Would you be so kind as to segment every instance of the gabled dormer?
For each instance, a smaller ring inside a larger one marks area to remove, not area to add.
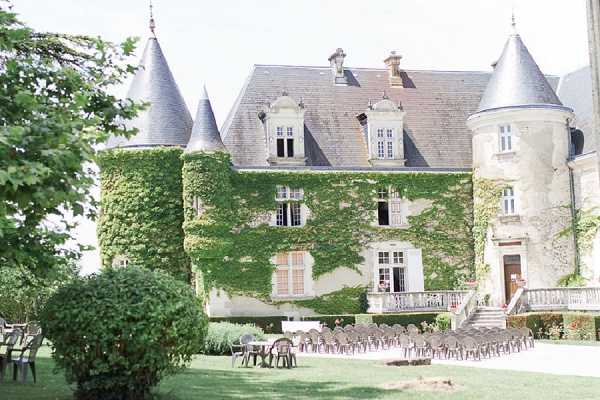
[[[364,113],[358,116],[360,122],[366,133],[365,138],[367,142],[369,151],[369,161],[373,166],[386,167],[400,167],[405,165],[403,135],[405,113],[400,105],[391,100],[384,95],[383,99],[373,105],[370,104],[368,110]]]
[[[280,97],[266,107],[264,111],[258,115],[264,125],[266,136],[266,140],[268,155],[267,161],[272,165],[305,165],[306,159],[305,155],[304,136],[304,115],[305,111],[302,102],[298,103],[284,92]]]

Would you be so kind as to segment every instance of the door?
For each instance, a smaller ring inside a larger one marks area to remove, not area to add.
[[[504,255],[504,272],[505,294],[505,302],[508,304],[517,290],[519,286],[519,282],[521,279],[521,262],[520,255]]]
[[[404,292],[406,291],[405,280],[404,268],[398,267],[394,267],[393,270],[393,292]]]

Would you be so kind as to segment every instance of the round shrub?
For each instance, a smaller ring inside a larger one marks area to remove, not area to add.
[[[230,354],[230,345],[237,341],[243,334],[251,334],[255,336],[257,340],[262,340],[266,337],[261,329],[252,324],[237,324],[226,322],[219,322],[213,323],[211,322],[208,327],[208,332],[204,344],[204,354],[217,355]]]
[[[67,382],[76,384],[76,399],[132,400],[149,398],[150,390],[166,375],[174,373],[185,367],[194,353],[201,348],[206,329],[207,321],[200,302],[189,286],[162,272],[133,267],[118,269],[109,269],[99,274],[79,279],[59,289],[49,300],[42,312],[41,321],[45,335],[52,343],[54,349],[53,356],[57,366],[64,369]]]

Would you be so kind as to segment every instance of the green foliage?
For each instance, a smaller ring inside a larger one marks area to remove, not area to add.
[[[235,324],[248,324],[253,325],[260,329],[267,334],[282,334],[282,321],[287,321],[287,317],[283,316],[250,316],[248,317],[211,317],[209,322],[227,322]]]
[[[560,287],[582,287],[586,285],[586,281],[584,277],[575,273],[570,273],[560,278],[557,282],[557,286]]]
[[[593,246],[593,242],[600,227],[600,215],[595,214],[596,208],[587,210],[579,209],[575,211],[575,222],[574,226],[577,240],[577,245],[580,255],[582,255],[590,252]],[[573,233],[573,225],[569,225],[569,226],[560,232],[559,232],[558,237],[562,237],[571,236]],[[581,266],[577,266],[576,270],[572,275],[577,278],[577,282],[583,281],[583,277],[577,277]],[[585,281],[583,284],[578,286],[585,286]]]
[[[356,315],[340,314],[338,315],[321,315],[317,316],[303,317],[302,320],[307,321],[319,321],[323,324],[332,329],[336,326],[335,321],[339,320],[341,326],[345,326],[349,324],[356,324]]]
[[[474,197],[473,210],[473,230],[475,261],[475,272],[478,280],[484,280],[489,271],[489,267],[484,260],[484,254],[487,235],[491,220],[497,215],[499,211],[502,186],[493,180],[481,178],[473,178],[473,193]]]
[[[95,148],[112,134],[130,136],[134,131],[125,129],[120,121],[134,117],[139,107],[129,100],[119,99],[112,94],[114,85],[121,84],[135,68],[126,63],[126,57],[132,53],[134,41],[128,39],[121,47],[92,37],[36,32],[19,22],[9,10],[5,2],[0,3],[0,172],[0,266],[27,268],[39,274],[55,268],[63,268],[71,261],[79,257],[81,248],[66,245],[72,237],[74,225],[68,215],[94,217],[96,204],[90,191],[94,183],[94,171],[91,164],[96,156]],[[52,223],[44,223],[50,218]]]
[[[423,173],[389,174],[377,173],[241,172],[231,168],[229,155],[221,153],[184,155],[183,180],[185,216],[184,230],[186,235],[185,248],[197,268],[201,270],[207,288],[221,288],[232,294],[248,295],[270,302],[272,272],[274,268],[270,260],[276,253],[293,250],[308,250],[314,259],[313,274],[314,280],[341,267],[358,271],[357,265],[364,261],[360,254],[368,243],[380,240],[402,240],[417,244],[422,248],[426,289],[448,289],[456,287],[472,275],[473,251],[471,230],[472,220],[471,174],[431,174]],[[377,189],[392,187],[408,200],[425,199],[428,204],[419,215],[410,216],[406,228],[381,228],[372,225],[377,205]],[[304,189],[304,203],[310,210],[310,217],[304,227],[286,228],[268,226],[268,219],[276,208],[276,185],[281,185]],[[351,306],[336,310],[329,306],[338,300],[339,293],[331,293],[327,300],[323,298],[306,304],[315,305],[327,313],[357,312],[365,308],[353,300]],[[192,206],[194,197],[200,198],[204,208],[203,214],[198,218]]]
[[[70,282],[78,277],[78,268],[72,263],[61,265],[60,263],[58,266],[42,276],[35,274],[29,269],[20,267],[4,266],[0,267],[0,316],[14,323],[24,323],[39,319],[39,314],[49,297],[62,285]]]
[[[211,322],[208,327],[208,331],[204,345],[203,353],[210,355],[218,355],[231,354],[231,345],[235,343],[239,345],[239,338],[245,334],[251,334],[255,336],[257,340],[264,340],[265,336],[262,329],[252,324],[237,324],[226,322]]]
[[[355,317],[355,323],[358,324],[367,325],[373,323],[373,314],[356,314]]]
[[[451,315],[448,313],[439,313],[435,318],[435,327],[436,325],[438,331],[446,331],[450,329],[451,325]]]
[[[564,325],[564,334],[566,339],[573,340],[595,340],[596,336],[595,321],[595,316],[590,314],[580,313],[563,313]]]
[[[557,339],[562,336],[563,318],[563,314],[559,313],[526,313],[528,314],[513,315],[509,315],[507,319],[507,326],[512,327],[521,327],[525,326],[531,329],[535,337],[539,339],[555,338]]]
[[[366,292],[366,288],[361,286],[355,287],[345,287],[337,291],[326,294],[312,299],[295,301],[294,304],[311,309],[320,314],[336,314],[334,313],[351,314],[364,313],[368,310],[363,309],[364,304],[360,301],[362,294]]]
[[[101,171],[101,205],[102,213],[98,222],[98,237],[101,250],[102,265],[109,268],[115,256],[124,256],[129,260],[129,264],[166,271],[183,280],[189,281],[191,271],[189,259],[184,251],[182,188],[181,172],[182,166],[181,156],[182,150],[178,148],[164,147],[142,150],[113,150],[103,151],[99,156],[98,161]]]
[[[51,297],[42,313],[42,328],[54,348],[53,357],[58,367],[64,369],[67,382],[77,384],[76,395],[77,399],[143,399],[148,397],[151,389],[165,376],[181,370],[191,359],[192,355],[201,348],[206,331],[206,320],[199,301],[187,285],[162,272],[133,267],[118,269],[107,269],[99,275],[79,279],[61,288]]]

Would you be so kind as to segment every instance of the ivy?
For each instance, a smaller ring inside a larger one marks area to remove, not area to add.
[[[580,255],[590,252],[593,246],[593,242],[600,228],[600,215],[594,214],[595,208],[586,210],[580,209],[575,210],[575,220],[574,227],[577,240],[577,247]],[[558,282],[559,286],[571,285],[580,284],[583,279],[579,274],[580,268],[578,265],[575,272],[564,277]],[[568,227],[558,233],[557,237],[567,237],[573,235],[573,225],[569,225]]]
[[[271,279],[274,268],[270,260],[276,253],[298,249],[309,251],[314,260],[313,280],[344,267],[359,272],[358,266],[364,261],[360,253],[370,242],[384,240],[409,241],[422,249],[426,289],[450,289],[461,285],[464,280],[472,276],[473,254],[472,224],[473,218],[471,173],[444,174],[418,173],[290,172],[259,172],[237,171],[231,167],[229,156],[223,153],[209,154],[185,154],[183,170],[185,249],[204,278],[205,289],[218,288],[233,294],[248,295],[270,303]],[[392,187],[408,200],[426,200],[426,208],[419,214],[408,217],[408,227],[390,229],[374,226],[377,204],[377,188]],[[276,185],[304,189],[304,203],[311,212],[305,226],[292,228],[273,227],[269,225],[270,217],[276,208]],[[202,203],[202,213],[198,217],[193,207],[195,197]],[[325,299],[305,302],[321,309]],[[340,298],[332,293],[328,301]]]
[[[189,280],[190,262],[183,248],[184,240],[182,226],[183,222],[182,185],[181,172],[183,164],[181,160],[182,149],[163,147],[141,150],[109,150],[101,152],[99,160],[101,183],[101,214],[98,224],[98,234],[103,267],[110,267],[115,256],[125,256],[130,264],[167,271],[184,280]]]
[[[474,213],[473,233],[475,256],[475,271],[478,280],[483,280],[489,272],[489,265],[485,263],[484,254],[488,230],[490,225],[490,221],[498,215],[503,186],[499,183],[493,180],[478,177],[473,179],[474,197],[474,203],[473,207]]]
[[[367,289],[361,285],[356,287],[345,287],[340,290],[310,299],[306,300],[299,300],[294,302],[296,305],[314,310],[316,313],[325,315],[344,314],[356,314],[365,313],[364,304],[361,303],[361,296]]]

